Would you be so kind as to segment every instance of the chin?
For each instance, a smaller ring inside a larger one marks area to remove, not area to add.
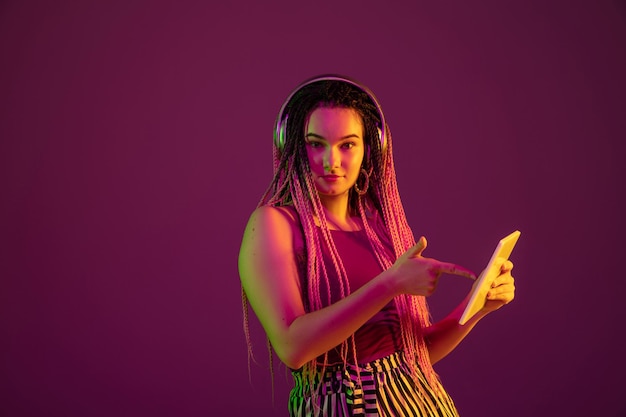
[[[348,190],[337,190],[333,189],[319,190],[318,188],[318,194],[321,196],[331,197],[335,197],[339,196],[346,195],[348,194]]]

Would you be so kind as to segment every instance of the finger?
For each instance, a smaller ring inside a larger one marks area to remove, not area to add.
[[[455,275],[463,276],[475,280],[477,276],[470,270],[461,266],[455,264],[443,262],[437,262],[435,268],[441,273],[445,273]]]
[[[510,279],[506,279],[499,282],[494,281],[490,287],[490,291],[514,291],[515,289],[515,284],[513,279],[512,278]]]
[[[502,273],[510,271],[513,269],[513,263],[509,260],[508,260],[504,262],[501,267],[501,271]]]
[[[491,287],[495,287],[504,284],[513,283],[514,279],[511,274],[510,271],[505,271],[507,272],[502,273],[493,279]]]
[[[412,257],[416,257],[421,256],[423,252],[427,246],[427,241],[425,237],[421,236],[417,243],[409,250],[409,256]]]
[[[487,300],[498,300],[503,301],[507,303],[513,300],[515,296],[515,293],[513,289],[503,289],[497,288],[499,289],[491,289],[487,292],[486,297]]]

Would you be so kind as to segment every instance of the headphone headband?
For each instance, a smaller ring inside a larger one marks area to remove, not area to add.
[[[377,99],[371,90],[365,86],[349,78],[336,75],[324,75],[317,76],[306,81],[301,84],[291,92],[281,107],[276,120],[274,135],[274,144],[281,151],[284,147],[286,136],[286,125],[289,115],[285,112],[293,97],[303,88],[311,84],[322,81],[339,81],[349,84],[358,88],[368,96],[375,106],[380,118],[379,135],[379,139],[381,143],[381,149],[384,149],[386,142],[386,123],[382,109]]]

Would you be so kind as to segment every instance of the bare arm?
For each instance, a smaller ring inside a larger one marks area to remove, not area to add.
[[[484,308],[475,315],[466,323],[462,326],[458,322],[469,300],[469,296],[445,318],[429,327],[425,332],[431,361],[433,364],[442,359],[455,349],[458,345],[470,332],[478,322],[489,313],[494,311],[513,300],[515,288],[514,283],[514,279],[511,274],[513,265],[510,261],[506,261],[501,267],[500,275],[495,279],[491,289],[487,295],[487,301]]]
[[[294,233],[298,233],[280,209],[271,207],[260,207],[252,215],[246,228],[239,256],[239,268],[242,284],[252,307],[264,328],[279,358],[288,366],[295,369],[340,344],[397,295],[401,293],[409,293],[419,295],[430,295],[435,289],[440,272],[446,272],[471,276],[471,272],[456,266],[420,256],[427,242],[423,238],[391,267],[345,298],[327,307],[311,313],[305,313],[294,249]]]
[[[277,354],[286,365],[295,369],[338,345],[353,333],[395,296],[394,289],[382,275],[375,278],[348,297],[328,307],[311,313],[305,314],[300,283],[293,244],[295,230],[281,211],[272,207],[261,207],[254,212],[246,228],[239,258],[239,268],[242,284],[251,305],[264,328]]]

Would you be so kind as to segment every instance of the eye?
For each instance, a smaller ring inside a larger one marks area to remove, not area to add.
[[[309,140],[306,142],[307,146],[308,146],[312,148],[319,148],[323,146],[323,145],[321,142],[313,140]]]
[[[344,143],[340,146],[344,149],[349,149],[353,148],[356,144],[353,142],[347,142],[345,143]]]

